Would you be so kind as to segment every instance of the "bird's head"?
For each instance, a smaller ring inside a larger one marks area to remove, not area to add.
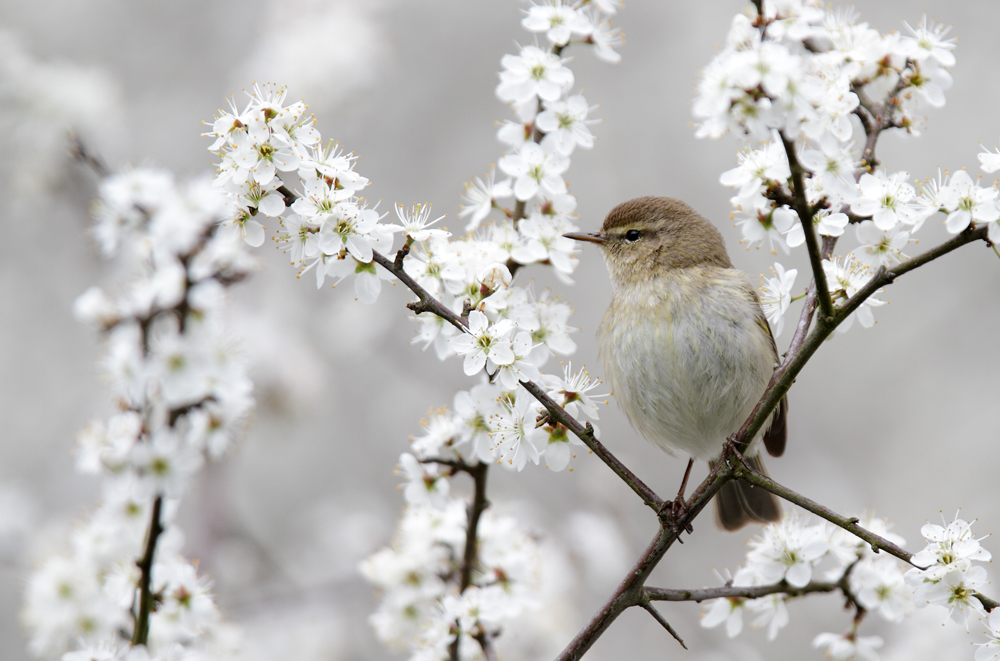
[[[599,232],[565,234],[569,238],[594,243],[601,248],[613,282],[618,285],[642,282],[670,270],[696,266],[714,266],[728,268],[732,266],[725,248],[723,238],[715,226],[682,201],[673,198],[649,196],[626,201],[613,208],[607,216]]]

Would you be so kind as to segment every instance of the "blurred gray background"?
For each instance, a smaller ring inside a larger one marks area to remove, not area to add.
[[[533,39],[519,25],[523,4],[512,0],[259,2],[0,1],[1,36],[37,60],[86,67],[93,78],[68,104],[93,96],[84,134],[111,165],[163,165],[183,178],[212,171],[201,122],[255,80],[289,83],[290,97],[306,99],[322,133],[360,155],[358,170],[373,181],[367,195],[385,204],[430,202],[454,230],[462,185],[500,157],[493,123],[510,115],[493,94],[500,56]],[[354,568],[362,557],[389,541],[402,501],[392,467],[429,408],[445,405],[469,382],[456,367],[407,345],[414,332],[400,287],[386,292],[372,308],[354,301],[350,291],[322,289],[296,279],[282,256],[265,244],[262,272],[233,291],[232,322],[251,362],[259,404],[250,432],[233,456],[206,471],[182,505],[188,552],[214,578],[222,614],[248,629],[247,658],[349,659],[398,658],[376,642],[364,620],[377,601]],[[920,548],[919,526],[962,509],[980,535],[1000,529],[1000,488],[997,484],[1000,260],[980,243],[905,277],[882,296],[892,304],[876,310],[877,326],[834,337],[804,370],[792,392],[788,453],[768,466],[775,479],[841,512],[871,508],[894,521],[912,551]],[[62,146],[36,150],[33,140],[61,141],[58,92],[31,89],[8,68],[1,83],[3,239],[0,250],[0,501],[0,620],[0,659],[27,659],[17,619],[22,587],[33,562],[61,545],[69,526],[95,503],[99,481],[73,472],[72,438],[88,420],[111,410],[97,367],[100,339],[71,317],[72,300],[92,284],[114,285],[114,270],[100,259],[86,231],[96,178],[78,166],[64,164]],[[627,34],[621,65],[609,65],[574,46],[572,69],[589,102],[602,104],[594,151],[576,151],[567,178],[579,201],[580,225],[589,232],[620,201],[649,193],[682,197],[721,227],[736,265],[754,275],[767,272],[774,258],[764,250],[743,251],[718,174],[734,165],[737,140],[695,141],[689,111],[697,73],[716,52],[741,1],[669,2],[632,0],[617,18]],[[530,467],[521,473],[491,472],[490,497],[500,511],[516,511],[526,527],[564,550],[551,570],[561,581],[549,640],[536,656],[552,657],[597,609],[656,531],[656,520],[598,459],[580,454],[571,474]],[[916,179],[964,166],[978,173],[979,141],[992,148],[1000,136],[999,4],[991,0],[961,2],[858,2],[863,19],[885,32],[918,22],[922,11],[955,27],[958,63],[944,109],[930,109],[921,139],[884,135],[878,154],[890,169],[908,169]],[[850,617],[835,596],[819,596],[790,604],[791,623],[773,643],[756,630],[729,641],[722,630],[702,630],[696,604],[667,604],[660,609],[689,644],[685,653],[643,611],[627,612],[595,646],[588,658],[819,659],[809,643],[818,632],[846,630]],[[723,535],[707,517],[660,565],[650,584],[669,587],[716,585],[714,569],[740,564],[750,531]],[[594,333],[611,291],[597,251],[585,251],[573,287],[558,284],[541,268],[528,268],[518,276],[555,289],[574,304],[578,363],[600,374]],[[895,628],[872,616],[862,625],[861,634],[884,636],[889,659],[972,659],[971,638],[935,616]],[[637,437],[613,404],[600,411],[607,445],[661,495],[675,493],[685,462],[665,456]],[[914,254],[947,238],[938,216],[921,233]],[[809,266],[801,250],[782,263],[800,268],[799,288]]]

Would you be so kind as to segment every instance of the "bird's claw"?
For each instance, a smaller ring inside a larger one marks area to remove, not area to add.
[[[680,536],[681,532],[693,533],[693,528],[690,523],[686,523],[683,528],[678,524],[687,513],[688,509],[683,498],[678,498],[673,500],[663,501],[658,511],[658,517],[663,525],[670,529],[675,535],[678,542],[684,543]]]
[[[723,457],[736,457],[742,466],[749,469],[746,459],[737,446],[735,440],[735,434],[729,437],[728,437],[723,446]]]

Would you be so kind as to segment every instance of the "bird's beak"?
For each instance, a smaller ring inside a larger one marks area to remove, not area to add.
[[[563,235],[564,237],[580,241],[602,244],[607,243],[608,239],[601,233],[568,233]]]

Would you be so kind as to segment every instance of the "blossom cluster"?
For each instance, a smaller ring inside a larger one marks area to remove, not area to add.
[[[968,627],[970,617],[980,618],[986,614],[983,605],[974,593],[988,583],[985,568],[972,562],[989,562],[992,556],[973,535],[971,529],[972,524],[956,516],[953,521],[943,526],[928,523],[922,527],[921,534],[927,542],[926,547],[912,557],[912,563],[916,566],[905,574],[906,583],[915,587],[915,599],[919,605],[938,605],[948,608],[951,619]]]
[[[500,622],[523,609],[526,598],[510,585],[528,584],[514,571],[460,585],[454,566],[448,573],[441,563],[462,561],[468,523],[459,515],[454,540],[435,537],[446,528],[430,530],[428,521],[466,510],[461,499],[450,498],[452,470],[442,470],[434,461],[458,462],[468,467],[496,462],[508,469],[522,470],[529,461],[557,471],[568,468],[575,440],[563,425],[549,419],[520,382],[534,380],[571,413],[598,419],[594,390],[600,382],[568,366],[561,377],[540,372],[551,357],[573,354],[568,303],[513,283],[519,268],[533,264],[549,265],[560,279],[568,283],[578,261],[575,242],[562,236],[579,228],[574,224],[576,201],[563,178],[575,150],[593,148],[591,105],[574,87],[575,77],[561,51],[572,42],[591,45],[599,58],[616,63],[621,34],[609,21],[620,4],[614,0],[553,1],[531,4],[521,24],[546,39],[550,46],[527,45],[504,57],[496,96],[511,107],[516,118],[502,123],[496,136],[507,150],[488,175],[467,184],[459,217],[468,219],[465,236],[456,236],[436,226],[428,205],[395,206],[391,223],[361,196],[370,181],[355,170],[356,157],[335,145],[322,146],[320,134],[302,102],[285,103],[286,89],[271,85],[255,86],[245,107],[220,111],[206,135],[215,139],[209,149],[220,157],[216,184],[230,199],[228,226],[253,247],[265,240],[264,217],[281,223],[275,239],[301,274],[313,270],[318,288],[330,277],[337,283],[353,275],[356,297],[367,304],[376,301],[388,271],[376,268],[377,256],[392,252],[397,234],[404,240],[397,258],[407,276],[464,323],[463,329],[435,314],[419,314],[416,342],[434,348],[439,358],[461,357],[465,375],[486,375],[486,381],[456,396],[454,408],[431,415],[426,432],[399,461],[408,480],[404,493],[408,504],[393,550],[380,553],[365,564],[364,575],[386,591],[373,623],[383,641],[410,645],[416,658],[439,658],[459,639],[462,658],[471,658],[480,643],[468,647],[468,640],[500,630]],[[419,589],[397,570],[415,563],[430,573]],[[489,567],[481,536],[477,567]]]
[[[904,583],[901,563],[894,558],[877,555],[859,539],[839,528],[823,522],[810,522],[795,516],[788,516],[779,522],[766,526],[759,537],[751,541],[745,564],[736,571],[728,583],[736,587],[749,587],[785,583],[791,590],[803,588],[819,577],[834,584],[847,578],[849,591],[858,604],[890,621],[899,621],[909,607],[911,591]],[[755,599],[738,597],[713,600],[708,606],[701,626],[712,628],[725,622],[727,634],[732,637],[742,632],[744,612],[752,618],[751,623],[754,628],[766,628],[770,640],[790,621],[786,603],[791,598],[783,592]],[[862,525],[899,545],[904,541],[888,531],[889,525],[882,519],[867,516]]]
[[[255,265],[241,240],[219,222],[226,218],[226,202],[206,179],[179,185],[167,171],[140,169],[106,177],[101,183],[94,235],[104,255],[118,257],[125,286],[115,295],[93,287],[76,300],[76,315],[106,333],[106,349],[102,365],[118,409],[109,419],[92,421],[78,436],[77,470],[102,477],[102,502],[73,533],[69,551],[46,560],[28,581],[23,618],[30,632],[29,650],[37,656],[52,657],[67,652],[65,658],[121,658],[134,638],[134,628],[148,626],[148,639],[129,653],[128,659],[194,659],[211,652],[222,622],[209,590],[211,584],[181,553],[184,537],[174,522],[178,504],[193,476],[206,461],[221,457],[241,433],[253,405],[252,386],[223,321],[224,288],[250,274]],[[148,622],[140,623],[143,599],[149,606]]]
[[[745,616],[750,617],[753,628],[766,628],[770,640],[790,621],[786,603],[800,594],[796,591],[810,586],[824,591],[839,590],[859,614],[845,634],[823,633],[815,637],[813,645],[824,650],[828,658],[843,661],[858,659],[876,661],[884,640],[877,636],[858,636],[858,626],[864,613],[876,613],[887,622],[900,623],[917,608],[940,605],[949,611],[944,616],[969,628],[970,620],[984,617],[987,613],[975,593],[987,583],[985,570],[972,562],[990,561],[991,555],[971,533],[971,524],[959,518],[944,526],[926,524],[920,531],[928,545],[910,558],[911,567],[885,553],[875,553],[869,545],[844,529],[822,521],[812,522],[793,515],[765,527],[759,537],[751,540],[745,562],[727,581],[727,586],[744,587],[779,585],[786,589],[761,598],[731,597],[709,601],[701,624],[708,629],[724,624],[729,638],[741,633]],[[900,547],[905,541],[891,531],[888,521],[867,514],[858,523],[864,528]],[[1000,658],[1000,630],[995,626],[1000,620],[991,616],[988,628],[990,640],[980,645],[976,660]]]
[[[880,34],[850,10],[828,8],[817,0],[794,0],[786,2],[763,1],[763,16],[740,14],[733,19],[724,48],[703,71],[693,109],[699,122],[697,136],[717,138],[732,130],[760,143],[743,148],[737,167],[721,174],[720,183],[738,190],[731,200],[737,225],[749,246],[762,244],[786,254],[807,241],[801,219],[794,209],[793,196],[802,195],[817,234],[837,239],[853,224],[858,246],[845,256],[823,261],[834,305],[842,305],[883,267],[889,268],[907,258],[904,250],[927,219],[939,211],[947,215],[945,226],[953,235],[977,224],[988,224],[988,235],[1000,238],[1000,211],[997,186],[983,186],[964,170],[924,182],[917,191],[908,172],[876,169],[870,143],[882,129],[918,134],[916,116],[921,104],[941,108],[952,79],[947,69],[955,64],[954,40],[946,38],[949,28],[928,22],[926,15],[915,28],[906,24],[907,34]],[[794,281],[793,271],[776,264],[776,277],[763,282],[761,298],[775,334],[780,334]],[[873,308],[885,302],[871,297],[837,329],[846,332],[855,318],[866,328],[874,324]],[[792,150],[803,177],[803,191],[795,191],[788,150]],[[996,153],[986,152],[979,157],[986,173],[1000,168]]]
[[[484,461],[520,470],[529,459],[537,464],[542,455],[550,469],[563,470],[571,460],[571,445],[580,443],[561,424],[536,424],[540,411],[537,401],[522,388],[507,391],[501,383],[484,382],[455,396],[453,408],[435,411],[425,423],[425,433],[411,440],[411,453],[402,453],[399,463],[404,480],[403,492],[407,505],[393,545],[365,560],[361,569],[364,576],[384,591],[378,610],[370,618],[379,638],[388,645],[410,645],[416,658],[445,658],[449,646],[458,638],[461,658],[476,658],[479,648],[474,639],[484,635],[494,638],[505,621],[536,605],[539,562],[535,543],[518,528],[514,518],[495,516],[490,509],[484,512],[477,529],[477,567],[466,590],[461,590],[460,575],[468,525],[465,499],[452,497],[453,465],[470,468]],[[596,404],[587,393],[594,385],[584,369],[574,373],[568,365],[562,378],[543,376],[549,394],[572,414],[584,413],[597,418]]]
[[[518,120],[502,125],[497,136],[511,150],[498,161],[506,179],[497,182],[495,171],[467,186],[461,217],[468,218],[467,235],[457,238],[433,226],[429,206],[395,207],[396,223],[388,224],[357,195],[369,181],[354,171],[354,156],[332,148],[318,154],[319,135],[299,104],[283,106],[284,90],[256,87],[246,110],[220,114],[211,131],[222,160],[217,182],[236,204],[231,220],[252,246],[263,242],[258,216],[281,217],[280,243],[303,272],[315,268],[318,287],[328,275],[341,279],[354,273],[357,298],[372,303],[381,289],[372,251],[391,251],[395,233],[404,235],[403,269],[415,282],[469,323],[465,333],[436,316],[422,315],[416,342],[435,347],[438,357],[461,356],[466,375],[488,374],[490,380],[456,396],[454,411],[433,415],[426,433],[400,461],[407,478],[407,507],[394,545],[366,561],[362,573],[386,592],[372,621],[382,641],[407,645],[421,658],[441,658],[457,643],[461,658],[472,658],[480,646],[472,638],[491,637],[530,602],[533,546],[511,521],[484,514],[477,531],[477,570],[468,586],[458,582],[468,527],[463,499],[449,498],[451,477],[428,459],[497,463],[513,469],[544,460],[553,471],[565,469],[571,458],[570,435],[557,423],[537,424],[541,407],[518,383],[528,379],[540,380],[555,400],[596,420],[598,413],[589,393],[597,384],[583,371],[566,370],[564,377],[544,376],[538,371],[553,356],[573,353],[568,304],[511,283],[519,267],[536,263],[548,264],[566,281],[576,267],[575,245],[561,235],[576,230],[572,216],[576,203],[563,177],[575,148],[592,148],[590,109],[582,95],[572,93],[573,75],[559,54],[572,37],[597,45],[597,55],[612,60],[617,34],[604,17],[616,11],[614,2],[532,5],[522,24],[533,32],[545,32],[553,47],[524,46],[519,54],[505,56],[497,96],[513,106]],[[484,223],[496,209],[504,213],[500,221]],[[513,198],[514,209],[500,207],[498,201]],[[504,531],[490,544],[490,529]],[[297,176],[298,185],[282,180]]]
[[[480,652],[477,637],[495,638],[505,622],[534,606],[540,564],[536,542],[519,529],[515,518],[495,514],[491,509],[484,512],[477,527],[478,563],[469,586],[459,591],[461,568],[467,533],[466,502],[460,498],[451,498],[439,503],[440,507],[429,504],[410,504],[405,510],[392,546],[382,549],[364,561],[361,567],[362,575],[383,590],[383,598],[370,620],[377,635],[387,645],[411,648],[414,658],[439,659],[448,657],[448,648],[458,639],[460,658],[476,658]]]
[[[452,408],[435,411],[426,423],[425,434],[414,439],[411,450],[421,460],[446,459],[461,459],[472,462],[497,463],[504,467],[521,470],[529,460],[537,464],[544,458],[545,464],[553,471],[565,470],[571,459],[571,446],[581,444],[562,424],[548,418],[539,404],[523,387],[506,390],[501,383],[485,382],[456,394]],[[562,376],[542,374],[540,381],[550,397],[571,415],[598,419],[598,410],[593,391],[601,383],[592,379],[585,369],[574,372],[570,363]]]

